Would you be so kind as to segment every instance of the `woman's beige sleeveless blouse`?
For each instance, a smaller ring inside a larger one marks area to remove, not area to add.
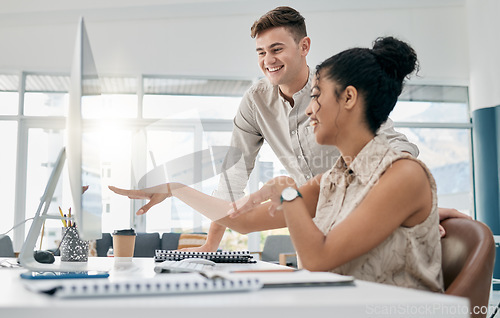
[[[442,292],[443,286],[441,267],[441,253],[440,236],[438,227],[439,219],[437,207],[437,198],[435,181],[427,167],[420,161],[407,154],[393,150],[386,141],[384,137],[377,136],[366,145],[351,164],[350,168],[346,166],[341,156],[332,169],[324,173],[321,180],[321,189],[314,222],[325,235],[337,224],[349,215],[360,203],[390,165],[397,160],[404,158],[413,160],[419,163],[427,173],[432,189],[432,211],[425,221],[413,227],[399,227],[382,243],[367,253],[351,261],[332,270],[332,272],[345,275],[350,275],[358,279],[406,287]]]

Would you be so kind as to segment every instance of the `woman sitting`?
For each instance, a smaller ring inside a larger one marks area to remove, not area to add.
[[[260,190],[233,204],[214,198],[178,183],[171,183],[143,190],[124,190],[110,187],[114,192],[134,198],[148,198],[153,205],[169,196],[176,196],[211,219],[235,230],[245,233],[288,226],[292,240],[303,267],[313,271],[328,271],[353,276],[358,279],[433,291],[442,291],[441,252],[436,187],[433,177],[425,165],[410,155],[393,150],[384,138],[375,133],[393,109],[402,90],[404,79],[417,69],[417,55],[409,45],[392,37],[376,39],[372,49],[360,48],[349,49],[331,57],[318,66],[312,94],[313,99],[307,110],[318,143],[337,146],[342,155],[331,169],[297,189],[294,180],[288,177],[277,177],[266,183]]]

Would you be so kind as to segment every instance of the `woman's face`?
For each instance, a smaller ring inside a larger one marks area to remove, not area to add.
[[[314,127],[314,131],[316,140],[319,144],[330,145],[335,145],[341,122],[339,121],[340,109],[339,98],[335,95],[336,83],[327,78],[321,76],[320,72],[320,76],[315,78],[311,94],[312,99],[305,113],[310,117],[310,125]]]

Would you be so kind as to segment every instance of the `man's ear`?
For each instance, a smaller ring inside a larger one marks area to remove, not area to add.
[[[347,86],[344,92],[344,97],[345,105],[344,107],[349,110],[353,108],[356,104],[357,102],[358,94],[357,89],[353,86]]]
[[[301,51],[301,55],[306,57],[310,49],[311,43],[311,39],[307,36],[303,38],[302,39],[299,43],[299,47]]]

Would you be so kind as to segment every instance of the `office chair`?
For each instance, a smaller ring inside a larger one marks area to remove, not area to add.
[[[495,255],[495,245],[493,236],[491,230],[484,224],[480,222],[462,218],[453,218],[442,221],[441,224],[446,230],[446,236],[441,240],[442,246],[442,266],[444,282],[445,294],[465,297],[470,300],[470,308],[472,313],[475,306],[479,309],[483,306],[488,306],[489,298]],[[472,317],[486,317],[486,313],[482,314],[478,313],[473,313]]]
[[[134,257],[154,257],[156,249],[160,249],[161,244],[160,237],[159,233],[155,232],[153,233],[137,233],[136,240],[135,239]]]
[[[108,252],[109,248],[113,246],[113,242],[112,235],[109,233],[102,233],[102,238],[96,240],[96,250],[97,256],[102,257],[106,257]]]
[[[295,251],[293,244],[289,235],[270,235],[266,237],[263,250],[260,254],[260,259],[263,261],[290,266],[297,267],[297,263]],[[288,258],[292,258],[289,261]]]
[[[0,257],[15,257],[15,254],[13,249],[13,245],[11,240],[9,236],[5,235],[0,235]]]

